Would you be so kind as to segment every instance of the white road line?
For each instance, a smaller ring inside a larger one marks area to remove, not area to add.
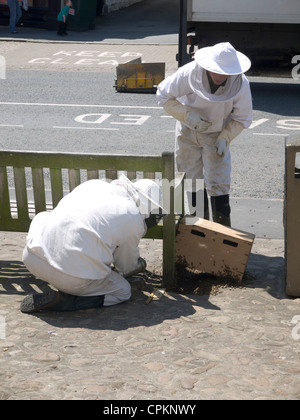
[[[262,136],[285,136],[290,135],[285,133],[280,134],[268,133],[253,133],[253,135]]]
[[[0,127],[18,127],[23,128],[24,126],[25,125],[20,125],[6,124],[0,124]]]
[[[86,104],[64,104],[42,103],[31,103],[11,102],[0,102],[0,105],[6,105],[27,106],[37,106],[58,107],[76,107],[97,108],[108,108],[139,109],[153,109],[160,110],[164,109],[162,107],[140,106],[129,106],[115,105],[111,105],[91,104],[92,105]]]
[[[246,196],[244,197],[232,197],[232,200],[246,200],[259,201],[278,202],[283,203],[284,201],[284,199],[276,198],[270,198],[254,197],[250,197]]]
[[[84,130],[102,130],[115,131],[119,131],[119,129],[113,128],[108,128],[90,127],[80,127],[62,126],[55,126],[52,128],[57,129],[67,129]]]

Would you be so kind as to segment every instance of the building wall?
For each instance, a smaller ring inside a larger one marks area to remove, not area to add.
[[[115,11],[125,7],[127,7],[144,0],[105,0],[105,4],[107,5],[108,11],[109,12]]]

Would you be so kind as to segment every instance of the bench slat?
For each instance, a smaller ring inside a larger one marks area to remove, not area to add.
[[[111,180],[115,180],[119,177],[118,176],[117,170],[113,169],[108,169],[110,170],[106,170],[105,173],[106,179]]]
[[[164,217],[163,224],[163,286],[168,289],[174,288],[176,284],[175,267],[175,247],[176,225],[176,221],[174,211],[174,186],[171,182],[167,189],[169,190],[169,194],[163,194],[163,205],[166,210],[168,210],[168,214]],[[174,159],[174,154],[166,152],[162,156],[163,162],[162,179],[165,180],[174,181],[175,168]]]
[[[128,179],[132,181],[136,179],[136,171],[128,171],[127,174]]]
[[[0,209],[0,218],[7,219],[11,218],[10,205],[9,189],[8,184],[7,173],[6,166],[1,166],[0,169],[0,204],[1,202]]]
[[[46,210],[46,206],[45,189],[44,180],[43,169],[41,168],[32,168],[32,172],[33,192],[34,196],[35,210],[36,214],[38,213]]]
[[[68,170],[69,178],[69,186],[70,192],[74,190],[79,184],[80,186],[81,181],[80,174],[80,170],[78,169],[70,169]]]
[[[36,166],[45,168],[88,169],[93,169],[98,168],[104,170],[114,170],[152,172],[161,172],[162,163],[161,160],[161,156],[112,155],[99,154],[98,155],[67,153],[43,152],[37,152],[1,151],[0,156],[0,166],[6,166],[8,161],[12,167],[34,167]]]
[[[91,169],[87,170],[87,178],[88,180],[95,179],[99,179],[99,171],[96,169]]]
[[[145,172],[144,174],[144,178],[149,179],[155,179],[155,172]]]
[[[13,169],[14,175],[15,187],[17,206],[18,214],[18,218],[22,220],[28,220],[29,218],[28,207],[27,192],[26,183],[25,168],[23,167],[18,168],[14,167]]]
[[[52,198],[53,208],[56,207],[59,202],[63,197],[63,188],[62,173],[61,169],[58,169],[50,168],[51,187],[52,193]]]

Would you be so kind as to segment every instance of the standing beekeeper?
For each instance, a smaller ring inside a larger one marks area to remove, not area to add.
[[[240,134],[242,130],[249,127],[252,121],[252,100],[249,82],[244,74],[251,66],[250,60],[243,54],[235,50],[230,43],[226,42],[200,49],[196,52],[194,61],[178,69],[176,73],[166,79],[158,86],[157,93],[159,104],[163,106],[166,112],[177,120],[176,131],[176,161],[178,171],[186,172],[186,178],[195,181],[204,178],[205,189],[204,210],[204,217],[209,219],[207,192],[210,197],[213,216],[213,221],[229,226],[231,225],[229,195],[231,180],[231,158],[229,146],[232,140]],[[194,209],[197,191],[192,192],[192,206]]]
[[[23,301],[20,308],[25,314],[47,310],[58,311],[68,311],[114,305],[128,300],[131,295],[131,286],[125,277],[145,270],[146,263],[140,256],[138,247],[140,240],[145,234],[149,226],[154,224],[162,210],[159,204],[161,200],[161,189],[154,181],[144,179],[133,183],[122,174],[119,179],[109,183],[99,180],[92,180],[82,183],[62,199],[53,211],[39,213],[32,221],[23,253],[23,261],[30,272],[35,276],[55,287],[58,291],[51,289],[47,292],[27,296]]]

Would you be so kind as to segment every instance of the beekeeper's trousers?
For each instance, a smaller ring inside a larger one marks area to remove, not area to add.
[[[213,197],[218,196],[228,195],[230,190],[231,178],[231,154],[228,146],[224,157],[220,157],[217,153],[215,144],[219,133],[211,133],[207,134],[194,131],[190,129],[178,121],[176,127],[176,143],[175,147],[177,170],[186,173],[186,179],[203,179],[209,196]]]
[[[26,246],[23,252],[23,261],[27,268],[33,275],[55,287],[57,289],[65,293],[77,296],[90,296],[105,295],[104,300],[104,306],[111,306],[129,300],[131,296],[131,287],[128,281],[115,271],[111,271],[111,274],[107,280],[89,280],[75,277],[59,271],[52,266],[46,261],[28,251]]]

